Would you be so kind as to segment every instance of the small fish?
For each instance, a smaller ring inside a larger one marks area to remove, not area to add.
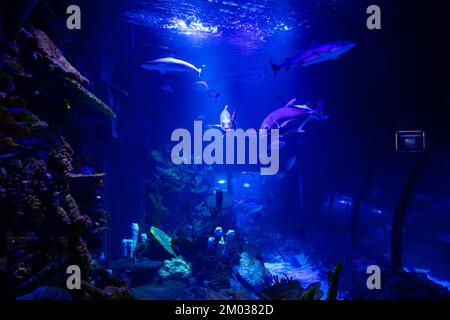
[[[337,59],[343,54],[349,51],[356,46],[356,42],[352,41],[338,41],[325,43],[314,42],[311,47],[304,51],[299,54],[293,56],[289,58],[285,58],[284,62],[280,64],[273,63],[270,57],[270,63],[275,77],[280,69],[284,68],[287,72],[291,68],[298,66],[303,66],[303,67],[323,62],[329,60]]]
[[[182,60],[169,57],[165,57],[167,58],[162,58],[150,61],[147,62],[141,65],[143,69],[158,71],[163,74],[167,72],[192,72],[196,74],[200,77],[202,69],[197,67],[190,63]]]
[[[217,92],[217,91],[210,89],[209,85],[204,81],[199,81],[195,83],[198,90],[205,93],[208,97],[214,99],[214,102],[216,102],[221,93]]]
[[[231,116],[228,110],[228,105],[226,105],[221,113],[220,118],[220,124],[216,125],[211,125],[208,127],[213,127],[222,129],[222,131],[227,132],[225,131],[231,130],[232,126],[235,130],[236,128],[236,120],[235,122],[236,116],[236,111],[233,112],[233,116],[232,114]]]

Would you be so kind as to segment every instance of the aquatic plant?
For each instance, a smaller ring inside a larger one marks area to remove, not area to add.
[[[327,295],[327,300],[336,300],[337,298],[338,290],[338,286],[340,273],[342,270],[343,266],[342,262],[339,262],[329,274],[328,277],[329,283],[329,287]]]

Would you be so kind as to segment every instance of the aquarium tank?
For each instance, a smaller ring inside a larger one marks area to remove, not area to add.
[[[450,52],[448,10],[444,1],[433,2],[344,0],[93,0],[4,0],[0,2],[0,300],[240,300],[266,302],[276,300],[450,300]],[[184,306],[175,312],[186,315],[204,312]]]

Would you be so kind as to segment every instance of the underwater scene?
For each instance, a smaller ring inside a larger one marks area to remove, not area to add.
[[[152,0],[80,1],[0,0],[0,300],[446,300],[450,299],[450,31],[445,0],[434,2],[343,0]]]

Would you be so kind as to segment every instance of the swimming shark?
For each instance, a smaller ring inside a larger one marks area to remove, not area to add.
[[[162,58],[146,62],[140,66],[143,68],[149,70],[159,71],[160,73],[164,74],[167,72],[191,72],[196,73],[200,77],[202,69],[197,67],[190,63],[182,60],[169,57],[165,57],[167,58]]]
[[[302,129],[306,123],[312,120],[327,121],[329,117],[325,115],[322,110],[323,106],[323,98],[319,103],[315,109],[313,109],[307,105],[295,105],[296,97],[287,103],[284,107],[276,109],[269,114],[263,121],[261,125],[261,129],[281,129],[279,130],[287,129],[288,125],[294,122],[299,122],[300,126],[297,128],[297,132],[302,133],[306,132]]]
[[[214,100],[214,102],[216,102],[218,97],[222,94],[214,90],[210,89],[209,85],[204,81],[198,81],[194,84],[196,84],[198,90],[205,93],[209,98],[213,98]]]
[[[270,57],[270,63],[275,77],[280,69],[286,69],[287,72],[289,69],[298,66],[303,66],[303,67],[323,62],[328,60],[332,60],[337,59],[343,54],[349,51],[356,46],[356,42],[352,41],[336,41],[334,42],[330,42],[324,43],[314,42],[311,47],[304,51],[298,54],[291,57],[287,57],[283,63],[279,64],[273,63]]]

